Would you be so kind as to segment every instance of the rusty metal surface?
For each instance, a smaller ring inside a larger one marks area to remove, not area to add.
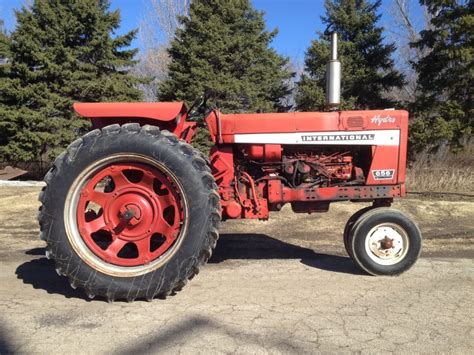
[[[0,169],[0,180],[11,180],[15,178],[23,175],[27,173],[27,171],[18,168],[14,168],[10,166],[8,166],[3,169]]]

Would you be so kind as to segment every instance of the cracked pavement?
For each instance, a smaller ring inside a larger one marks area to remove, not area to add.
[[[409,272],[394,278],[368,276],[360,272],[345,254],[340,236],[344,224],[350,214],[363,207],[352,204],[333,205],[327,215],[294,215],[287,208],[268,222],[242,221],[223,224],[222,235],[212,260],[181,292],[164,300],[107,303],[102,300],[87,301],[81,291],[71,289],[65,278],[56,275],[53,264],[44,257],[44,245],[37,238],[37,227],[34,221],[38,188],[0,188],[0,345],[0,353],[158,353],[339,353],[350,352],[373,353],[471,353],[474,346],[474,249],[473,202],[456,202],[405,200],[398,207],[416,217],[426,238],[423,256]]]

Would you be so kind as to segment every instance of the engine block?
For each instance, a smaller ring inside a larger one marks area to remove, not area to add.
[[[303,154],[297,154],[293,156],[284,156],[282,160],[283,172],[284,176],[290,181],[292,186],[298,186],[304,183],[330,186],[335,182],[349,181],[352,177],[353,165],[352,163],[353,159],[348,152],[343,153],[335,153],[331,155]]]

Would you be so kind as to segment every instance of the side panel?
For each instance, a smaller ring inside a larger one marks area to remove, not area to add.
[[[369,173],[366,180],[367,185],[383,185],[400,183],[399,178],[399,171],[400,167],[399,156],[399,146],[393,146],[381,145],[379,146],[373,146],[372,151],[373,155]]]
[[[393,198],[405,195],[405,182],[408,124],[408,113],[404,111],[355,111],[328,113],[254,114],[246,115],[224,115],[217,112],[212,113],[206,118],[212,138],[217,144],[216,156],[221,163],[216,163],[219,167],[214,174],[219,183],[222,200],[224,218],[253,218],[266,219],[270,210],[278,210],[286,203],[291,203],[295,212],[322,212],[328,209],[330,202],[347,200],[356,201],[370,201],[382,205],[390,204]],[[325,187],[299,186],[291,187],[285,184],[274,164],[282,159],[282,151],[289,146],[303,146],[307,149],[313,146],[315,152],[321,151],[323,147],[337,149],[338,145],[349,151],[362,146],[366,146],[366,184]],[[236,152],[241,152],[245,146],[243,159],[264,161],[268,164],[263,177],[259,175],[252,177],[234,160]],[[222,165],[222,159],[228,163]]]

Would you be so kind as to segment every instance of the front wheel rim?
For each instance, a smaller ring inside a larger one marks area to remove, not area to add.
[[[366,236],[365,241],[365,250],[370,259],[380,265],[387,266],[395,265],[400,262],[406,257],[409,247],[409,238],[407,232],[400,225],[392,223],[383,223],[372,228]]]
[[[65,218],[68,237],[77,254],[94,269],[110,275],[128,277],[147,273],[158,268],[171,258],[180,246],[187,227],[187,204],[183,189],[175,175],[164,165],[147,157],[135,154],[117,154],[93,163],[77,178],[71,187],[66,201]]]

